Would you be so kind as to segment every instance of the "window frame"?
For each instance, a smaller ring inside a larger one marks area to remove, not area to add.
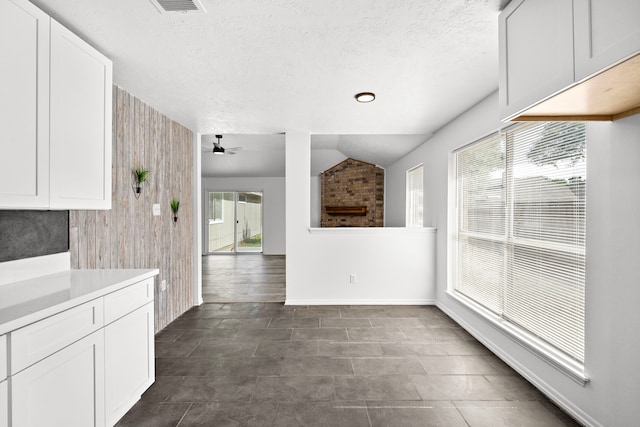
[[[405,227],[410,228],[419,228],[424,227],[424,163],[420,163],[417,165],[412,167],[406,171],[405,178]],[[422,210],[422,223],[420,224],[412,222],[414,217],[412,207],[413,207],[411,194],[411,190],[409,185],[410,181],[410,174],[419,169],[421,170],[422,179],[420,188],[422,205],[420,206]]]
[[[532,353],[538,356],[580,385],[584,386],[589,380],[585,373],[585,364],[580,362],[523,328],[507,320],[498,314],[456,290],[456,285],[460,277],[458,257],[459,253],[459,243],[461,235],[459,224],[460,218],[460,204],[458,188],[458,153],[498,135],[505,133],[525,124],[509,124],[449,152],[448,179],[448,210],[447,214],[449,242],[447,254],[447,279],[446,294],[480,316],[482,320],[491,325],[504,335]],[[512,231],[506,227],[513,227],[513,220],[504,225],[506,229],[504,235],[478,233],[481,239],[508,245],[516,241],[518,245],[527,244],[527,239],[514,238]],[[556,242],[546,243],[536,240],[535,247],[546,249],[568,249],[562,243]],[[506,199],[505,214],[510,216],[513,206],[509,206],[510,201]],[[466,231],[462,235],[470,237],[475,237],[473,232]],[[507,162],[505,158],[505,173],[507,170]]]

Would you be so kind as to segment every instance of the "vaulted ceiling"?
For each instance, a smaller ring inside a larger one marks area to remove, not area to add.
[[[498,81],[497,16],[506,0],[202,0],[206,14],[161,14],[149,0],[31,0],[37,5],[84,38],[114,61],[114,82],[171,118],[202,134],[276,134],[292,128],[323,135],[425,135],[429,135],[496,89]],[[353,95],[363,91],[376,92],[376,100],[368,104],[356,103]],[[372,158],[381,153],[372,145]]]

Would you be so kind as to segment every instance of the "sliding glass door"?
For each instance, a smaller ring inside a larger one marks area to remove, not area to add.
[[[262,192],[208,192],[208,253],[216,253],[262,252]]]
[[[236,197],[236,252],[262,252],[262,192],[237,192]]]

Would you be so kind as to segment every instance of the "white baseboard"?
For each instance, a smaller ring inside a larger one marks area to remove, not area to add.
[[[9,283],[27,280],[37,277],[56,273],[64,271],[70,270],[70,251],[56,254],[10,261],[0,263],[0,285],[4,285]]]
[[[430,299],[387,299],[383,300],[379,299],[287,299],[284,305],[435,305],[437,301]]]
[[[550,399],[582,424],[591,427],[605,427],[581,409],[576,406],[559,392],[538,376],[527,367],[507,353],[502,350],[502,348],[471,325],[463,320],[453,312],[439,302],[434,303],[441,310],[455,321],[491,351],[531,383]]]

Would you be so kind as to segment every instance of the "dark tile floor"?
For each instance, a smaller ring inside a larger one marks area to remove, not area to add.
[[[285,302],[285,256],[277,255],[247,254],[233,255],[208,255],[202,258],[203,301],[208,302]]]
[[[156,336],[156,382],[117,426],[276,426],[479,426],[495,427],[504,426],[572,426],[577,424],[521,377],[435,307],[397,306],[321,306],[295,307],[274,303],[246,303],[224,304],[208,303],[190,310]]]

